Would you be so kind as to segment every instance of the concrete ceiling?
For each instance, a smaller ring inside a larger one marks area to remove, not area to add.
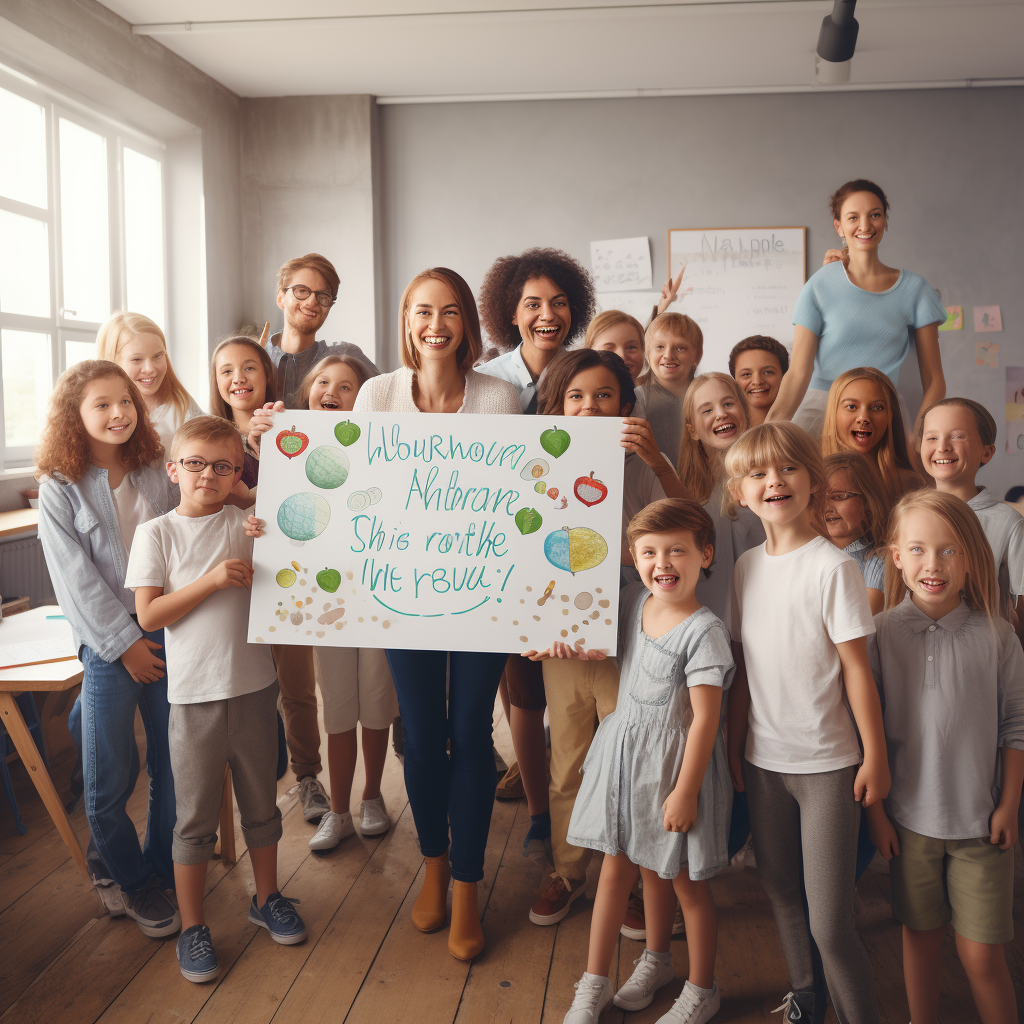
[[[831,0],[685,0],[673,3],[630,0],[417,0],[303,0],[301,16],[286,14],[280,0],[105,0],[110,9],[240,95],[249,97],[357,93],[406,98],[456,95],[549,93],[568,94],[618,91],[804,87],[813,83],[814,51],[821,19],[832,10]],[[861,0],[857,8],[860,32],[851,85],[1024,78],[1024,0]],[[529,145],[557,142],[558,125],[541,123]]]

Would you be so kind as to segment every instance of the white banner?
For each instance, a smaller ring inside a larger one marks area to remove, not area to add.
[[[257,643],[505,652],[547,648],[554,640],[615,653],[621,526],[623,458],[619,418],[388,414],[285,411],[263,437],[256,514],[266,523],[264,536],[256,540],[248,641]]]

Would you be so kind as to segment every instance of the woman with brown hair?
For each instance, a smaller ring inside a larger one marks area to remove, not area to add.
[[[507,654],[483,652],[388,649],[387,654],[399,699],[405,751],[405,782],[426,866],[423,886],[411,912],[414,926],[427,933],[445,926],[449,880],[454,878],[449,950],[457,959],[470,960],[484,948],[477,901],[477,883],[481,878],[496,781],[490,730],[495,697]],[[404,290],[399,309],[399,344],[404,366],[394,372],[370,378],[358,391],[354,412],[490,413],[513,414],[521,412],[518,394],[510,384],[471,369],[482,348],[476,304],[467,283],[452,270],[433,267],[417,275]]]
[[[856,366],[875,366],[894,381],[914,339],[924,394],[914,423],[916,435],[922,412],[946,394],[937,331],[947,314],[934,289],[918,274],[885,266],[877,251],[888,226],[889,201],[880,187],[869,180],[857,179],[843,184],[830,199],[834,229],[842,239],[849,260],[831,259],[811,277],[798,298],[793,315],[795,330],[790,366],[767,420],[793,420],[816,436],[820,434],[826,395],[833,381],[842,372]]]

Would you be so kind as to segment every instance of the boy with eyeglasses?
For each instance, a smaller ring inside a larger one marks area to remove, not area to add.
[[[177,818],[172,843],[176,892],[183,926],[176,950],[183,977],[196,983],[211,980],[220,972],[202,907],[207,867],[216,843],[225,766],[229,764],[257,889],[248,911],[249,921],[268,930],[275,941],[289,945],[305,939],[305,928],[291,902],[277,891],[277,844],[283,832],[276,800],[277,725],[276,706],[278,687],[270,646],[247,644],[252,538],[261,534],[259,520],[225,501],[241,475],[242,443],[235,425],[221,417],[203,416],[187,421],[174,435],[167,472],[180,489],[179,507],[138,527],[128,563],[125,586],[134,590],[139,624],[145,629],[164,628],[170,710],[168,734],[175,789]]]

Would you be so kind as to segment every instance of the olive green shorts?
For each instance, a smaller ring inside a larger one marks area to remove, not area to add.
[[[1003,850],[989,842],[988,837],[960,840],[933,839],[916,833],[893,821],[901,853],[890,861],[893,915],[896,919],[912,930],[932,930],[951,923],[958,934],[969,940],[986,944],[1001,944],[1011,941],[1014,933],[1012,915],[1014,871],[1014,849]]]

